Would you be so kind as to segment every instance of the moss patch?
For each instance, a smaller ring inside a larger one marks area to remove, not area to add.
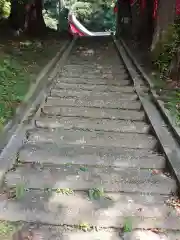
[[[21,225],[17,223],[13,223],[5,221],[0,221],[0,239],[7,240],[11,240],[12,238],[12,237],[17,230],[18,232],[18,228],[19,229]]]
[[[48,61],[52,59],[62,46],[64,42],[64,40],[57,39],[52,36],[45,39],[10,39],[12,40],[2,39],[0,41],[0,99],[0,123],[1,129],[13,115],[15,112],[15,110],[23,100],[31,84],[36,80],[36,76],[45,65]]]
[[[153,58],[154,64],[156,68],[157,73],[154,77],[154,81],[155,87],[160,99],[164,101],[164,106],[169,110],[173,118],[175,118],[177,125],[180,125],[180,84],[179,73],[172,74],[174,69],[179,68],[178,61],[173,61],[177,59],[177,53],[179,52],[180,44],[180,22],[178,19],[175,24],[169,26],[168,31],[164,35],[160,42],[157,45],[153,52]]]

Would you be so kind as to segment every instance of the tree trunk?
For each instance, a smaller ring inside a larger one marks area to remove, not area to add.
[[[33,34],[37,34],[42,33],[45,29],[46,27],[42,13],[43,7],[43,5],[42,0],[34,0],[34,3],[30,5],[27,12],[26,23],[26,29],[28,33]]]
[[[32,3],[28,4],[20,3],[20,1],[16,0],[11,0],[11,12],[9,18],[12,29],[16,31],[20,29],[25,30],[29,33],[34,34],[40,33],[46,28],[44,20],[42,13],[43,8],[43,4],[42,0],[34,0]]]
[[[130,35],[131,31],[132,19],[131,10],[130,1],[124,0],[119,0],[117,4],[118,10],[117,14],[116,31],[116,35],[119,36],[120,36],[120,34]]]
[[[159,0],[159,4],[158,9],[156,23],[155,32],[154,34],[152,43],[151,48],[152,52],[155,49],[158,42],[162,40],[164,35],[168,29],[169,24],[173,24],[175,19],[176,1],[177,0]]]
[[[38,30],[42,30],[46,27],[43,16],[42,12],[43,10],[43,1],[41,0],[35,0],[36,16],[36,22],[38,29]]]
[[[22,29],[24,28],[25,20],[25,6],[22,2],[21,4],[18,0],[11,0],[11,10],[9,18],[10,25],[13,30],[18,31],[16,30]]]
[[[154,30],[153,11],[153,4],[154,0],[146,0],[146,4],[142,10],[141,8],[141,24],[140,33],[141,39],[143,46],[148,50],[152,43],[153,32]]]

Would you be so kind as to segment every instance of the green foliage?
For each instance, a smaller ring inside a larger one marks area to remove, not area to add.
[[[20,185],[16,185],[16,199],[18,200],[24,197],[25,192],[26,190],[25,189],[25,185],[23,184],[18,184]]]
[[[7,122],[15,113],[16,109],[23,100],[30,86],[31,82],[35,81],[35,76],[40,70],[54,55],[59,49],[62,43],[53,38],[41,41],[25,41],[21,42],[13,41],[5,41],[1,38],[0,47],[0,109],[0,130],[2,130],[4,126]]]
[[[175,24],[170,26],[169,27],[169,28],[165,35],[164,35],[162,40],[158,44],[157,48],[155,50],[156,54],[155,59],[155,64],[157,67],[160,73],[160,78],[168,76],[170,65],[179,47],[180,41],[180,24]]]
[[[154,61],[159,73],[160,73],[160,76],[155,79],[156,89],[157,87],[156,91],[159,90],[158,95],[159,93],[159,98],[164,102],[164,106],[169,110],[171,115],[175,121],[173,122],[177,125],[180,126],[180,90],[178,89],[179,85],[178,81],[179,79],[179,75],[178,70],[174,75],[172,74],[174,69],[179,69],[179,62],[180,36],[180,26],[178,18],[175,23],[176,24],[171,25],[166,32],[161,40],[158,44],[154,52]],[[170,81],[165,81],[166,79],[170,80]],[[173,78],[171,80],[169,78]]]
[[[58,20],[58,1],[56,0],[50,1],[52,0],[44,0],[44,6],[43,15],[46,26],[52,29],[53,29],[57,30]]]
[[[21,225],[18,223],[13,223],[6,221],[0,221],[0,239],[7,240],[13,239],[13,234],[20,229]]]
[[[87,2],[76,2],[72,7],[73,12],[76,14],[79,19],[79,20],[84,21],[85,21],[85,20],[90,18],[93,12],[92,6],[91,3]]]
[[[89,30],[94,31],[110,31],[108,30],[114,31],[115,29],[115,17],[113,11],[113,6],[112,1],[107,1],[109,0],[104,1],[100,0],[96,1],[93,0],[89,0],[84,2],[79,2],[77,1],[72,7],[75,12],[77,17]]]
[[[180,126],[180,90],[178,89],[174,90],[169,90],[167,95],[167,92],[161,95],[161,98],[164,102],[165,109],[166,107],[170,112],[170,113],[174,120],[174,122],[179,128]]]
[[[60,22],[60,30],[67,29],[68,26],[67,23],[68,10],[73,10],[77,17],[85,27],[92,31],[104,31],[115,30],[115,17],[113,11],[113,9],[114,5],[113,5],[111,0],[87,0],[83,1],[73,0],[64,0],[60,7],[61,8],[60,15],[59,17],[58,14],[59,10],[58,1],[56,0],[45,0],[44,5],[44,16],[46,24],[52,28],[56,28],[58,19]]]
[[[91,226],[87,223],[83,222],[81,223],[76,227],[79,229],[85,232],[86,232],[91,230]]]
[[[52,11],[51,13],[48,9],[48,11],[43,11],[43,15],[46,26],[52,29],[55,29],[56,31],[58,22],[57,17],[53,16],[52,15]]]
[[[63,188],[65,189],[58,188],[57,190],[56,188],[56,193],[62,193],[60,194],[70,195],[74,193],[72,189],[68,188]]]
[[[81,171],[86,172],[88,171],[88,168],[83,166],[81,166],[80,169]]]
[[[3,18],[7,18],[9,16],[10,12],[10,1],[8,0],[0,0],[0,19]]]
[[[24,80],[25,76],[26,78],[25,73],[23,73],[20,65],[12,58],[6,56],[6,58],[2,59],[0,59],[0,80],[1,78],[0,87],[0,114],[1,124],[5,123],[6,119],[10,118],[14,113],[15,109],[22,100],[23,96],[24,88],[26,89],[27,87],[27,83],[25,84]]]
[[[131,232],[132,230],[132,222],[130,218],[127,218],[125,221],[123,230],[125,231],[123,232]]]
[[[95,189],[90,189],[89,192],[89,198],[92,200],[97,200],[104,196],[104,189],[93,188]]]

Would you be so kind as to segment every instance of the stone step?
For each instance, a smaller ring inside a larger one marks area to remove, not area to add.
[[[49,106],[46,105],[42,108],[42,112],[49,115],[63,116],[72,117],[78,117],[95,118],[112,119],[140,121],[144,121],[145,117],[145,113],[143,111],[127,110],[108,109],[106,108],[103,109],[99,108],[76,107],[67,107],[53,106]]]
[[[60,225],[77,226],[77,228],[83,225],[83,224],[88,227],[92,226],[100,228],[103,227],[113,227],[119,229],[123,227],[129,216],[133,228],[155,228],[172,229],[174,230],[179,229],[180,223],[180,219],[175,212],[170,211],[171,209],[164,204],[163,198],[151,196],[138,196],[137,198],[130,195],[125,196],[118,194],[113,194],[108,197],[113,199],[102,198],[98,200],[94,200],[90,201],[86,193],[76,193],[69,196],[53,192],[36,191],[30,190],[25,192],[23,197],[18,200],[8,200],[3,196],[1,194],[0,201],[0,217],[6,220],[31,222],[36,223],[56,225]],[[66,226],[64,226],[64,231],[66,231]]]
[[[116,52],[112,51],[114,52],[103,53],[101,49],[101,52],[96,52],[91,53],[86,51],[87,52],[72,52],[68,59],[70,61],[76,61],[76,65],[77,63],[79,64],[78,60],[85,61],[87,61],[89,63],[93,62],[94,63],[108,63],[112,64],[114,63],[119,64],[117,63],[122,64],[124,65],[121,59],[117,56]]]
[[[91,119],[76,117],[54,117],[40,116],[39,118],[35,120],[36,126],[42,128],[63,128],[68,130],[71,129],[95,130],[101,131],[127,132],[132,133],[148,133],[150,129],[150,126],[143,122],[131,121],[123,120],[119,120],[99,119]]]
[[[118,230],[111,228],[107,229],[97,228],[86,231],[80,230],[80,223],[79,226],[78,226],[73,227],[69,226],[58,226],[33,224],[29,224],[25,224],[20,230],[16,238],[12,238],[15,240],[20,240],[22,237],[19,236],[28,236],[28,235],[33,237],[33,240],[37,239],[50,240],[59,240],[57,239],[66,240],[85,240],[83,239],[90,240],[101,240],[99,239],[108,240],[132,240],[136,239],[143,240],[143,239],[150,240],[179,240],[180,238],[180,231],[176,231],[170,230],[172,231],[165,230],[164,232],[154,233],[153,231],[147,230],[136,230],[136,229],[130,232],[126,232],[123,234],[121,230],[117,229]]]
[[[117,133],[113,132],[95,131],[87,131],[75,130],[45,129],[35,128],[28,131],[27,136],[29,141],[34,142],[54,143],[59,145],[64,144],[70,144],[86,146],[87,145],[105,147],[116,147],[140,149],[153,149],[156,147],[157,141],[153,136],[147,134]]]
[[[127,79],[129,75],[128,74],[126,71],[116,74],[110,73],[103,73],[96,70],[92,71],[90,70],[86,72],[82,70],[80,71],[76,71],[70,70],[72,71],[67,71],[63,69],[59,72],[59,73],[61,77],[73,77],[80,78],[95,79],[97,78],[102,79],[106,79],[110,80],[110,79],[114,80],[123,79]]]
[[[59,83],[64,83],[81,84],[89,84],[104,85],[113,87],[114,86],[127,86],[133,83],[132,82],[130,79],[120,78],[116,79],[118,80],[110,79],[96,78],[89,78],[89,79],[85,77],[84,78],[74,77],[61,77],[59,76],[56,82]]]
[[[59,82],[55,84],[55,88],[56,88],[58,92],[58,90],[67,89],[67,90],[69,89],[77,91],[84,90],[88,91],[105,92],[116,92],[122,95],[123,93],[127,93],[134,94],[134,88],[131,86],[120,86],[102,85],[87,84],[82,84],[64,83]]]
[[[40,144],[25,144],[20,150],[18,154],[18,161],[28,163],[34,162],[42,164],[54,164],[58,165],[69,164],[73,164],[89,166],[101,166],[120,167],[124,168],[129,167],[141,168],[152,169],[164,169],[166,161],[164,157],[153,152],[145,150],[139,150],[111,147],[103,148],[94,146],[86,146],[62,145],[58,146],[53,144],[38,143]]]
[[[171,211],[169,207],[164,204],[164,198],[149,196],[134,196],[130,194],[126,196],[118,194],[111,194],[106,196],[111,199],[104,198],[90,201],[86,193],[75,193],[71,195],[65,195],[54,192],[35,191],[31,190],[25,192],[23,197],[18,200],[8,200],[1,196],[0,199],[0,217],[6,220],[16,221],[21,221],[45,224],[58,225],[64,225],[80,227],[84,224],[88,227],[93,226],[99,228],[104,227],[119,228],[123,227],[128,217],[131,221],[133,229],[136,228],[156,228],[171,229],[175,230],[179,229],[180,223],[180,219],[175,212]],[[64,226],[64,231],[66,231],[66,226]]]
[[[107,56],[102,57],[96,56],[98,55],[94,56],[85,56],[76,55],[72,56],[68,59],[67,64],[75,64],[82,65],[80,64],[92,66],[92,64],[98,65],[97,64],[105,66],[107,65],[108,66],[110,65],[117,66],[119,65],[124,67],[124,63],[118,58],[114,58],[112,61],[112,58],[110,56],[106,57]]]
[[[120,236],[119,237],[119,232],[112,229],[101,229],[97,231],[96,229],[89,231],[85,231],[78,229],[78,226],[73,227],[69,226],[64,226],[64,228],[61,226],[44,225],[34,224],[34,226],[31,222],[31,224],[24,226],[16,235],[17,237],[14,236],[13,240],[26,240],[19,236],[32,236],[32,240],[101,240],[99,239],[108,240],[122,240]]]
[[[120,60],[119,56],[118,56],[116,51],[114,47],[115,46],[113,46],[107,50],[108,49],[102,48],[101,48],[97,50],[97,46],[96,45],[96,49],[91,47],[87,47],[87,49],[81,50],[83,49],[79,50],[72,51],[70,56],[69,57],[70,60],[72,57],[87,58],[89,57],[90,58],[105,59],[106,61],[105,56],[109,61],[110,57],[115,57],[110,59],[113,61],[115,59],[116,61],[116,59]]]
[[[119,56],[117,56],[117,52],[113,51],[115,50],[113,48],[112,50],[105,53],[105,51],[101,50],[98,52],[93,50],[79,51],[72,51],[70,56],[69,56],[68,60],[78,60],[76,59],[83,60],[87,60],[91,61],[93,59],[98,61],[100,60],[104,62],[112,62],[110,63],[116,62],[116,65],[119,61],[122,65],[123,63],[123,62]],[[80,64],[76,61],[76,64]],[[111,56],[113,57],[110,57]]]
[[[79,65],[83,66],[88,65],[92,67],[97,67],[95,66],[100,65],[104,67],[102,68],[108,68],[112,66],[115,68],[119,68],[118,67],[121,69],[124,68],[124,64],[123,62],[119,60],[117,62],[115,59],[115,61],[111,59],[107,59],[105,60],[101,59],[97,59],[97,58],[93,60],[88,61],[87,57],[85,60],[85,58],[83,59],[79,57],[72,57],[74,58],[69,58],[66,63],[68,65],[76,65],[78,62],[78,66]]]
[[[92,47],[92,42],[89,46],[87,45],[83,48],[81,48],[73,49],[71,53],[70,57],[73,56],[80,55],[81,57],[92,56],[100,57],[109,56],[109,55],[114,56],[114,57],[119,59],[114,45],[108,45],[111,43],[109,43],[105,46],[106,45],[102,46],[102,43],[98,43],[98,45],[94,45],[94,42]],[[82,47],[82,44],[81,45]]]
[[[64,89],[52,88],[50,92],[50,96],[55,97],[65,97],[63,98],[70,97],[83,98],[91,97],[93,99],[102,99],[102,101],[105,97],[108,101],[109,98],[110,100],[117,99],[117,101],[125,100],[129,101],[128,100],[134,101],[132,100],[137,100],[138,97],[136,93],[135,92],[127,93],[108,92],[104,92],[100,91],[100,92],[96,90],[92,91],[80,90]]]
[[[107,52],[102,50],[101,50],[98,52],[93,50],[81,51],[75,51],[77,52],[72,51],[70,56],[69,56],[68,60],[75,59],[85,60],[89,60],[90,61],[95,60],[99,61],[100,60],[106,62],[106,61],[113,62],[118,62],[123,63],[120,58],[114,50],[115,49],[111,49],[111,50]],[[76,64],[78,63],[77,61]]]
[[[119,68],[112,66],[114,65],[107,67],[108,66],[103,67],[105,66],[99,64],[95,65],[89,65],[89,64],[82,66],[80,63],[80,66],[77,62],[77,64],[71,64],[73,65],[67,64],[65,64],[62,69],[64,71],[68,72],[72,71],[72,72],[89,73],[93,73],[91,72],[97,73],[112,74],[114,73],[119,74],[127,72],[126,67],[122,65],[121,64]]]
[[[116,97],[110,99],[105,96],[94,96],[93,98],[88,96],[87,97],[81,96],[83,97],[47,97],[45,105],[48,106],[63,106],[82,107],[91,107],[104,108],[108,108],[136,110],[140,110],[142,105],[140,101],[122,100],[124,99],[118,98],[120,99],[114,98]]]
[[[47,188],[56,190],[57,188],[64,189],[70,189],[80,191],[88,191],[91,189],[103,189],[104,192],[123,192],[158,194],[162,194],[167,195],[177,190],[176,184],[175,180],[161,173],[155,175],[152,170],[138,169],[132,168],[128,168],[106,167],[96,167],[90,166],[84,170],[81,165],[59,165],[57,166],[53,165],[25,164],[17,167],[14,171],[10,171],[6,174],[4,179],[5,183],[8,188],[17,187],[15,186],[20,185],[25,188],[32,189],[43,189]]]
[[[63,66],[63,69],[69,71],[73,70],[74,71],[92,71],[90,72],[95,71],[100,71],[104,73],[121,73],[126,71],[126,67],[123,65],[114,66],[114,65],[105,66],[98,64],[94,64],[92,65],[86,64],[82,66],[81,64],[67,64]]]

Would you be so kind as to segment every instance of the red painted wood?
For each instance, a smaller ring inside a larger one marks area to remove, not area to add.
[[[85,36],[85,34],[84,34],[75,27],[74,24],[70,23],[70,30],[72,34],[72,35]]]
[[[180,0],[176,0],[176,14],[179,15],[180,15]]]
[[[153,18],[156,19],[157,15],[158,5],[159,1],[158,0],[154,0],[154,7],[153,14]]]
[[[141,11],[145,11],[144,10],[146,7],[146,0],[141,0]]]

